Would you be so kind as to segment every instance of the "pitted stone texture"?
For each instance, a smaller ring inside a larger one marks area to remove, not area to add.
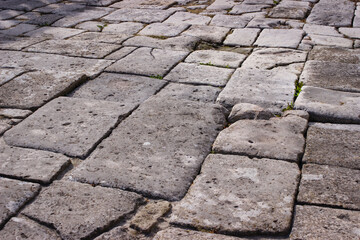
[[[230,30],[229,28],[219,27],[214,26],[196,25],[192,25],[188,30],[182,33],[182,35],[186,35],[195,37],[199,38],[204,41],[217,43],[221,43],[225,37],[226,35]]]
[[[191,63],[180,63],[173,69],[171,71],[167,76],[166,74],[165,80],[183,83],[202,84],[210,85],[215,86],[225,86],[227,82],[231,75],[235,71],[232,69],[222,68],[204,65],[200,65]]]
[[[34,37],[44,37],[54,39],[63,39],[68,38],[81,33],[85,31],[81,30],[73,29],[69,28],[51,27],[42,27],[40,28],[29,32],[25,34],[25,36]]]
[[[262,47],[278,47],[293,48],[297,48],[302,39],[304,33],[302,30],[294,29],[264,29],[260,34],[260,35],[254,45],[256,45]]]
[[[107,33],[111,33],[128,35],[132,35],[138,33],[144,26],[143,24],[134,22],[121,22],[123,23],[115,24],[110,24],[104,25],[104,27],[101,32]]]
[[[331,47],[315,46],[309,55],[309,60],[323,61],[330,62],[346,63],[351,64],[360,64],[360,49],[351,49],[339,48]]]
[[[303,19],[307,16],[306,15],[311,8],[309,2],[304,2],[294,0],[296,1],[282,1],[271,10],[269,14],[270,17],[277,18]]]
[[[73,92],[70,96],[77,98],[83,98],[90,99],[103,100],[122,103],[122,105],[126,106],[130,109],[134,109],[136,107],[148,98],[153,95],[164,86],[166,82],[159,80],[141,76],[120,74],[104,73],[93,80],[91,80],[81,86]]]
[[[257,37],[260,31],[259,29],[254,29],[246,28],[244,29],[236,29],[229,35],[227,37],[224,42],[225,45],[236,46],[250,46],[253,44]]]
[[[305,164],[302,169],[302,178],[301,180],[298,198],[298,202],[322,205],[328,205],[357,210],[360,210],[360,190],[359,186],[360,178],[360,170],[356,170],[331,166],[310,164]]]
[[[222,67],[232,68],[236,68],[245,60],[246,56],[247,55],[228,51],[203,50],[199,50],[191,53],[185,60],[185,62],[190,63],[196,63],[212,65]]]
[[[150,76],[160,76],[162,77],[167,74],[170,69],[187,56],[188,53],[184,51],[175,51],[169,50],[155,49],[143,47],[136,50],[127,56],[119,60],[115,63],[106,69],[107,71],[114,72],[124,73],[145,75]]]
[[[127,9],[123,8],[125,9],[120,9],[102,18],[107,21],[135,22],[150,23],[160,22],[164,21],[167,18],[175,11],[170,10],[166,10],[146,9]]]
[[[118,60],[128,55],[136,49],[136,47],[122,47],[122,48],[105,57],[105,59],[114,60]]]
[[[300,173],[297,164],[280,161],[276,161],[268,159],[252,159],[242,156],[210,154],[206,159],[202,167],[201,173],[195,180],[184,199],[174,205],[170,221],[175,224],[210,230],[214,230],[220,233],[245,234],[256,233],[265,233],[269,234],[284,233],[289,230],[291,224],[292,210],[296,192],[296,188]]]
[[[110,224],[125,217],[134,210],[142,198],[137,194],[109,188],[97,187],[93,187],[90,185],[73,182],[63,181],[55,181],[51,186],[43,190],[33,203],[26,207],[22,213],[31,218],[47,224],[51,224],[60,234],[63,239],[81,239],[88,238],[97,232],[102,230]]]
[[[353,44],[353,41],[349,39],[341,37],[328,36],[324,35],[313,34],[309,34],[309,36],[310,40],[303,39],[305,40],[303,42],[313,45],[319,45],[330,46],[348,48],[352,48]]]
[[[234,28],[243,28],[249,23],[252,18],[253,17],[247,16],[233,16],[229,15],[217,14],[212,19],[210,23],[210,25],[221,27]]]
[[[0,231],[1,235],[0,239],[7,240],[29,239],[34,240],[61,240],[60,236],[53,230],[43,226],[36,222],[30,219],[23,216],[18,217],[14,217],[10,219],[1,232]]]
[[[155,236],[153,240],[185,240],[183,239],[190,240],[238,240],[243,238],[241,238],[233,237],[224,235],[208,233],[199,231],[187,230],[179,228],[178,228],[171,227],[164,230],[158,232]]]
[[[323,122],[342,123],[353,123],[360,124],[360,93],[352,93],[332,90],[308,86],[304,86],[299,96],[295,102],[295,108],[309,112],[311,121],[316,121]]]
[[[231,123],[235,122],[239,120],[248,119],[262,119],[267,120],[275,116],[268,110],[253,104],[245,103],[237,103],[232,109],[230,114],[227,120]]]
[[[179,24],[161,23],[154,23],[145,27],[144,29],[139,32],[139,35],[157,36],[168,37],[174,37],[178,35],[187,28],[188,28],[189,25],[187,24]]]
[[[0,225],[3,225],[11,216],[15,215],[20,208],[27,202],[37,195],[40,189],[40,185],[39,184],[23,182],[16,180],[8,179],[0,177]]]
[[[178,200],[182,198],[198,172],[202,161],[209,152],[212,143],[225,121],[222,111],[219,105],[184,100],[155,97],[146,101],[114,130],[109,138],[103,141],[91,156],[73,171],[69,177],[78,181],[93,183],[125,189],[130,189],[144,194],[169,200]]]
[[[292,231],[290,235],[290,240],[303,239],[336,239],[351,240],[359,238],[360,220],[360,211],[353,211],[312,206],[296,206],[295,220]]]
[[[253,157],[261,157],[284,160],[298,162],[303,153],[305,144],[305,140],[303,135],[307,127],[307,120],[296,116],[289,116],[282,118],[272,118],[269,120],[241,120],[236,122],[225,129],[219,134],[213,145],[213,151],[221,153],[228,153],[245,155]]]
[[[51,99],[67,91],[80,82],[87,76],[92,77],[102,71],[105,67],[109,66],[112,61],[104,60],[96,60],[79,58],[75,58],[63,56],[37,53],[32,53],[9,51],[1,51],[0,65],[7,68],[22,69],[28,71],[33,71],[17,77],[6,84],[0,87],[0,107],[30,108],[39,107]]]
[[[187,12],[176,12],[165,21],[164,23],[178,24],[182,24],[201,25],[207,25],[211,20],[211,18],[207,16],[204,16]]]
[[[300,82],[301,80],[307,86],[326,88],[336,90],[354,92],[360,92],[360,68],[359,64],[351,64],[335,62],[317,61],[311,60],[306,62],[303,72],[300,78]]]
[[[83,42],[92,42],[92,44],[103,43],[121,44],[122,43],[126,40],[132,36],[129,35],[112,33],[98,32],[86,32],[70,38],[69,40],[75,40],[79,42],[85,41]],[[97,46],[96,48],[96,45],[94,47],[95,49],[91,49],[92,51],[96,50]]]
[[[129,39],[122,44],[125,46],[148,47],[153,48],[167,49],[171,50],[180,51],[191,51],[193,50],[200,39],[195,37],[189,36],[181,36],[165,39],[159,39],[150,37],[142,36],[136,36],[134,37]]]
[[[307,19],[307,22],[314,24],[332,26],[338,27],[351,26],[352,22],[353,15],[355,8],[355,3],[351,1],[343,0],[320,0],[314,7],[311,12]]]
[[[4,139],[9,145],[46,150],[62,153],[68,155],[82,158],[86,156],[109,131],[115,126],[119,119],[127,115],[132,109],[131,107],[121,105],[123,104],[104,101],[61,97],[51,101],[5,134]]]
[[[16,177],[21,179],[34,181],[44,183],[46,184],[51,182],[58,174],[62,170],[70,164],[70,159],[62,155],[49,152],[7,146],[3,139],[0,139],[0,173],[5,176],[9,176]]]
[[[172,0],[125,0],[112,4],[111,7],[118,8],[128,8],[147,9],[165,9],[176,3],[176,1]]]
[[[294,90],[294,83],[297,78],[295,74],[285,71],[272,71],[268,70],[246,69],[239,68],[235,72],[219,96],[217,102],[228,108],[233,106],[238,103],[250,103],[258,105],[264,108],[268,108],[272,111],[277,112],[286,107],[286,105],[292,101]]]
[[[332,124],[327,124],[315,123],[310,125],[307,134],[307,140],[305,152],[303,159],[303,162],[308,163],[313,163],[330,165],[356,169],[360,169],[360,159],[359,155],[360,151],[358,147],[360,144],[360,127],[356,125]]]

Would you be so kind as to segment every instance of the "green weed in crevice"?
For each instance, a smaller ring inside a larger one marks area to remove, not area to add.
[[[150,78],[158,79],[162,79],[164,78],[160,75],[153,75],[155,76],[150,76]]]
[[[287,107],[282,110],[282,112],[288,111],[289,110],[293,110],[294,108],[294,104],[297,98],[301,92],[302,90],[303,85],[304,87],[304,83],[301,81],[296,80],[295,83],[295,90],[293,98],[293,101],[292,102],[287,104]]]
[[[98,29],[99,27],[99,32],[100,32],[104,31],[102,30],[108,25],[106,24],[102,25],[97,25]]]
[[[213,66],[215,65],[210,62],[207,63],[199,63],[200,65]]]

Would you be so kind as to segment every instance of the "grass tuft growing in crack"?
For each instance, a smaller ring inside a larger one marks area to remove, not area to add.
[[[164,78],[160,75],[155,75],[157,76],[150,76],[150,78],[158,79],[162,79]]]
[[[288,111],[289,110],[293,110],[294,108],[294,104],[297,98],[301,92],[302,90],[303,85],[304,87],[304,83],[302,81],[296,80],[295,83],[295,90],[292,102],[287,104],[287,107],[282,110],[282,112]]]

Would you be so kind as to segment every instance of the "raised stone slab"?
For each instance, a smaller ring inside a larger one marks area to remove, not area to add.
[[[61,97],[53,100],[38,110],[4,135],[4,139],[9,145],[57,152],[72,156],[83,158],[101,141],[118,122],[122,118],[126,116],[133,108],[112,102],[95,100]]]
[[[217,102],[228,108],[233,106],[238,103],[250,103],[258,105],[265,108],[270,108],[274,111],[277,112],[286,107],[288,103],[292,102],[294,90],[294,83],[297,78],[296,74],[286,71],[276,71],[252,69],[246,69],[238,68],[235,72],[219,96]]]
[[[307,120],[297,116],[290,116],[280,118],[272,118],[269,120],[241,120],[236,122],[220,132],[213,145],[213,151],[221,153],[246,155],[253,157],[261,157],[298,162],[301,156],[302,156],[305,144],[305,140],[303,135],[307,127]]]
[[[173,68],[167,76],[166,74],[165,80],[183,83],[201,84],[215,86],[225,86],[227,82],[231,75],[234,71],[233,69],[221,68],[211,66],[194,64],[192,63],[180,63],[174,69]]]
[[[235,29],[232,33],[227,36],[224,42],[225,45],[236,46],[250,46],[253,44],[257,37],[260,31],[260,29],[256,29],[246,28],[244,29]]]
[[[39,184],[23,182],[16,180],[8,179],[0,177],[0,226],[4,224],[9,218],[16,214],[19,209],[26,203],[34,197],[36,196],[40,189],[40,185]]]
[[[26,180],[36,181],[47,184],[51,182],[60,172],[62,170],[70,164],[70,159],[62,155],[49,152],[7,146],[3,139],[0,139],[0,173],[4,176],[9,176],[19,178]]]
[[[360,126],[356,125],[311,123],[307,132],[307,140],[305,152],[303,159],[303,162],[308,163],[313,163],[330,165],[356,169],[360,169],[359,155],[360,151],[358,146],[360,145]]]
[[[262,119],[267,120],[275,116],[268,110],[253,104],[245,103],[239,103],[234,106],[231,111],[229,116],[228,117],[228,122],[233,123],[239,120],[248,119]]]
[[[147,48],[145,47],[137,49],[130,54],[123,58],[118,61],[106,69],[107,71],[114,72],[145,75],[158,77],[157,76],[162,77],[167,74],[169,70],[188,55],[188,53],[183,51],[176,51],[168,50]]]
[[[225,37],[226,35],[230,30],[229,28],[212,26],[200,25],[192,25],[187,31],[183,32],[182,36],[183,35],[186,35],[195,37],[199,38],[204,41],[210,42],[221,43]]]
[[[207,16],[200,15],[187,12],[176,12],[165,21],[164,23],[178,24],[182,24],[201,25],[207,25],[211,20],[211,18]]]
[[[352,48],[353,46],[353,41],[349,39],[342,37],[327,36],[323,35],[314,34],[310,34],[308,35],[309,39],[307,38],[304,39],[304,42],[311,45],[319,45],[330,46],[348,48]]]
[[[26,216],[54,227],[63,239],[81,239],[90,237],[107,227],[113,222],[121,220],[134,210],[140,202],[142,198],[137,194],[109,188],[98,187],[94,187],[90,185],[73,182],[63,181],[55,181],[51,186],[43,190],[33,203],[26,207],[22,212]]]
[[[295,103],[295,108],[307,111],[310,115],[310,119],[313,121],[325,122],[340,123],[353,123],[360,124],[360,93],[351,93],[320,88],[314,87],[306,86],[303,87],[301,92]]]
[[[360,220],[360,211],[353,211],[337,209],[319,207],[313,206],[296,206],[296,210],[295,219],[292,231],[290,235],[290,240],[303,239],[339,239],[350,240],[359,238]]]
[[[201,173],[195,180],[184,199],[174,205],[170,220],[174,224],[213,231],[220,233],[243,234],[259,233],[264,234],[278,234],[287,232],[290,228],[294,201],[296,192],[297,183],[300,173],[297,164],[280,161],[276,161],[268,159],[252,159],[243,156],[225,155],[215,155],[211,154],[206,159],[202,167]]]
[[[270,17],[277,18],[304,19],[311,8],[309,2],[295,1],[282,1],[272,9],[269,14]]]
[[[91,156],[71,173],[70,178],[79,181],[132,190],[149,196],[163,198],[169,200],[178,200],[183,197],[197,174],[206,155],[210,152],[210,148],[218,132],[222,128],[225,121],[221,108],[217,105],[206,103],[159,97],[153,97],[146,101],[114,130],[109,138],[103,141]]]
[[[104,33],[111,33],[129,35],[133,35],[139,32],[144,26],[143,24],[134,22],[121,22],[123,23],[114,24],[110,24],[104,25],[104,27],[101,32]],[[97,27],[98,29],[100,28],[98,27]]]
[[[183,31],[188,28],[189,24],[180,24],[160,23],[154,23],[147,26],[142,30],[139,32],[139,36],[140,35],[157,36],[168,37],[174,37],[178,35]]]
[[[46,40],[43,38],[39,38],[21,37],[17,37],[6,35],[4,35],[0,34],[0,49],[5,50],[20,50],[24,49],[24,48],[34,44]]]
[[[0,232],[2,239],[12,240],[21,239],[44,240],[61,240],[60,236],[55,231],[44,226],[30,219],[23,216],[18,217],[12,217],[5,226]]]
[[[346,63],[351,64],[360,64],[360,49],[351,49],[341,48],[331,47],[315,46],[309,55],[309,60],[323,61],[330,62]]]
[[[262,47],[276,47],[293,48],[297,48],[302,39],[304,33],[302,30],[294,29],[264,29],[260,34],[260,35],[254,45]]]
[[[327,205],[344,208],[358,210],[360,209],[360,190],[359,186],[360,178],[360,170],[336,167],[324,165],[309,164],[305,164],[302,169],[302,177],[297,201],[301,203],[307,203],[321,205]]]
[[[122,47],[122,48],[114,52],[109,55],[106,56],[105,59],[114,60],[118,60],[126,56],[132,52],[137,48],[135,47]]]
[[[191,53],[185,60],[185,62],[190,63],[196,63],[208,65],[212,65],[221,67],[232,68],[236,68],[244,61],[247,56],[245,54],[241,54],[234,52],[225,51],[205,50],[199,50]]]
[[[217,14],[212,19],[210,23],[210,25],[221,27],[234,28],[244,28],[249,22],[252,18],[253,17],[247,16],[233,16],[229,15]]]
[[[133,9],[127,8],[129,9],[123,8],[125,9],[119,9],[104,17],[103,18],[104,20],[109,21],[133,22],[151,23],[158,22],[162,22],[172,14],[175,12],[172,10],[167,10],[145,9]]]

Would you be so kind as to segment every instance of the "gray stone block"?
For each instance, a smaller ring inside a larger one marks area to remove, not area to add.
[[[301,30],[295,29],[264,29],[260,34],[260,35],[254,45],[262,47],[278,47],[293,48],[297,48],[301,41],[304,34],[305,33]]]
[[[260,31],[260,29],[256,29],[246,28],[244,29],[235,29],[232,33],[228,35],[224,42],[225,45],[236,46],[252,46],[252,45],[256,39]]]
[[[81,42],[81,41],[88,42],[94,42],[94,44],[98,42],[101,43],[106,43],[117,44],[119,45],[123,43],[123,42],[131,37],[131,35],[119,34],[114,33],[96,32],[85,32],[70,38],[69,40],[75,40]]]
[[[183,32],[182,36],[183,35],[191,36],[199,38],[204,41],[210,42],[221,43],[224,39],[226,35],[230,30],[229,28],[212,26],[202,25],[192,25],[187,31]]]
[[[188,12],[176,12],[165,21],[163,22],[165,23],[178,24],[182,24],[201,25],[207,25],[211,20],[211,18],[210,17],[197,14],[195,14]]]
[[[235,122],[239,120],[248,119],[262,119],[267,120],[275,116],[268,110],[253,104],[245,103],[237,103],[232,109],[230,114],[227,120],[231,123]]]
[[[128,55],[136,49],[136,47],[122,47],[122,48],[106,56],[105,59],[114,60],[118,60]]]
[[[185,62],[190,63],[196,63],[212,65],[222,67],[233,68],[237,68],[244,61],[247,56],[246,55],[228,51],[203,50],[199,50],[191,53],[185,60]]]
[[[360,49],[353,49],[339,48],[333,47],[315,46],[309,54],[308,60],[312,60],[330,62],[346,63],[351,64],[360,64]]]
[[[42,27],[40,28],[29,32],[25,34],[25,36],[34,37],[43,37],[53,39],[63,39],[68,38],[81,33],[85,31],[81,30],[68,28],[52,27]]]
[[[101,32],[104,33],[125,34],[123,35],[133,35],[139,32],[144,26],[142,23],[130,22],[121,22],[123,23],[114,24],[110,24],[104,25],[104,27]]]
[[[146,9],[166,9],[172,5],[176,3],[176,1],[172,0],[158,0],[154,1],[144,0],[125,0],[112,4],[111,7],[118,8],[127,8]]]
[[[306,2],[300,1],[291,1],[287,0],[289,1],[282,1],[277,5],[269,12],[269,16],[275,18],[284,18],[289,19],[287,18],[294,19],[304,19],[309,11],[310,9],[311,11],[310,3],[305,1]]]
[[[26,110],[17,109],[3,108],[5,109],[0,109],[0,116],[2,116],[8,118],[24,118],[28,116],[32,113],[32,111]]]
[[[139,32],[139,36],[140,35],[157,36],[166,37],[174,37],[178,35],[190,26],[187,24],[181,24],[161,23],[154,23],[147,26],[142,30]]]
[[[247,16],[233,16],[229,15],[217,14],[212,19],[210,23],[210,25],[221,27],[234,28],[243,28],[249,23],[252,18],[253,17]]]
[[[119,9],[104,17],[103,18],[104,20],[109,21],[133,22],[151,23],[158,22],[162,22],[172,14],[175,12],[171,10],[144,9],[130,9],[123,8],[125,9]]]

